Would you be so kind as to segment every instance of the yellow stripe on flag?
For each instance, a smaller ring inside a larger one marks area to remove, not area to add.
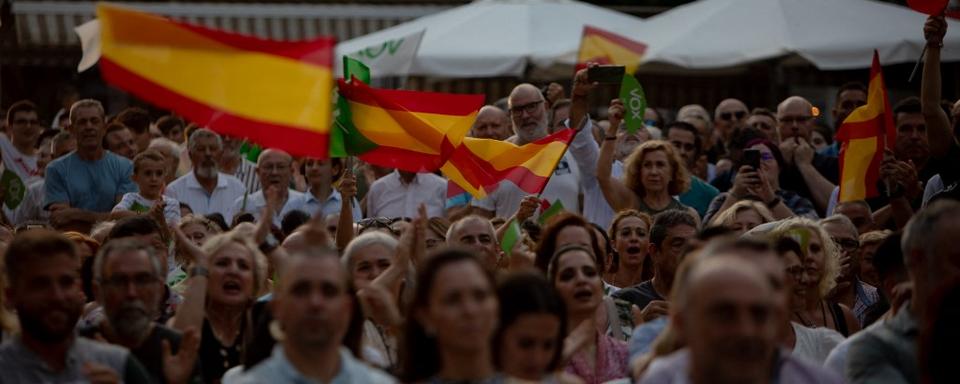
[[[850,140],[846,143],[845,156],[841,173],[844,177],[841,181],[839,201],[843,202],[859,200],[864,200],[867,196],[866,176],[877,149],[877,144],[878,137],[869,137],[871,138],[854,139]]]
[[[439,114],[419,112],[389,110],[376,106],[350,101],[349,105],[353,119],[353,124],[369,140],[379,145],[400,148],[430,154],[439,154],[445,137],[453,146],[458,145],[472,125],[476,117],[476,113],[461,116],[457,115]],[[405,119],[417,119],[426,124],[403,124]]]
[[[523,146],[518,146],[502,141],[483,139],[465,138],[463,142],[476,156],[487,161],[497,170],[502,170],[519,166],[526,168],[531,172],[539,176],[548,177],[553,171],[557,158],[561,157],[566,150],[567,146],[564,142],[554,141],[546,144],[530,143]]]
[[[606,57],[610,60],[610,64],[620,65],[624,65],[627,73],[634,73],[640,61],[641,56],[617,43],[597,35],[584,35],[578,58],[578,62],[583,62],[600,57]]]

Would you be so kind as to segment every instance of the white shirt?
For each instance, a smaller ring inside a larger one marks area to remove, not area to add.
[[[130,211],[138,213],[146,213],[152,208],[155,202],[142,196],[137,192],[131,192],[123,195],[121,201],[113,208],[112,212],[125,211]],[[164,215],[167,226],[179,225],[181,219],[180,210],[178,201],[168,196],[161,196],[164,202]],[[139,205],[138,209],[133,209],[135,205]]]
[[[413,218],[417,216],[418,207],[422,203],[426,205],[428,217],[443,217],[447,184],[446,179],[430,173],[418,173],[410,184],[406,184],[402,182],[398,171],[395,171],[375,181],[370,187],[366,197],[367,211],[367,217],[386,217],[390,218],[403,217]]]
[[[333,189],[327,199],[322,202],[316,198],[313,194],[309,192],[303,193],[303,197],[304,201],[302,205],[306,212],[314,216],[319,215],[325,217],[332,214],[339,214],[341,210],[341,203],[342,197],[339,191]],[[358,223],[362,218],[362,210],[356,198],[353,198],[352,204],[352,213],[353,221]]]
[[[23,199],[17,209],[11,211],[5,204],[3,207],[4,212],[15,227],[30,221],[41,221],[46,222],[49,218],[50,213],[43,208],[44,187],[45,181],[41,178],[28,186]]]
[[[571,144],[571,149],[580,166],[580,174],[584,197],[583,202],[583,215],[587,220],[604,228],[608,228],[612,222],[615,212],[605,198],[597,180],[596,165],[599,159],[599,144],[591,137],[587,140],[580,139],[579,135]],[[614,160],[611,170],[611,177],[615,179],[622,179],[624,172],[624,164],[619,160]]]
[[[792,355],[803,358],[818,365],[823,365],[831,351],[844,340],[844,336],[836,331],[826,327],[810,328],[801,325],[795,322],[790,322],[796,335],[796,342],[793,350]]]
[[[231,223],[235,213],[234,204],[238,197],[242,197],[245,192],[245,187],[237,178],[223,173],[218,173],[217,184],[212,194],[208,194],[206,190],[201,186],[193,171],[175,180],[167,186],[164,194],[181,202],[187,204],[195,215],[205,215],[213,213],[218,213],[222,215],[227,223]]]
[[[262,190],[255,193],[247,195],[242,195],[235,200],[233,211],[235,214],[250,213],[259,221],[261,213],[266,204],[266,201]],[[275,226],[280,227],[283,219],[288,213],[297,210],[309,213],[304,206],[305,199],[302,193],[288,188],[288,196],[286,201],[280,211],[275,213],[272,221]]]
[[[551,204],[559,198],[566,211],[580,213],[579,195],[581,191],[582,174],[586,172],[592,175],[595,181],[596,160],[598,156],[599,150],[592,135],[592,125],[588,120],[587,124],[574,138],[558,164],[540,197],[546,200]],[[530,194],[522,190],[512,182],[507,180],[501,182],[495,191],[483,199],[472,201],[473,205],[489,211],[493,211],[496,217],[509,218],[519,209],[521,200]]]
[[[2,159],[4,168],[17,174],[23,182],[25,186],[29,186],[34,181],[42,178],[38,169],[37,160],[37,155],[30,156],[24,155],[13,145],[6,135],[0,135],[0,153],[2,153]]]

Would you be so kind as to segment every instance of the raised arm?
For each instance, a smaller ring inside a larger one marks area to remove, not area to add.
[[[940,107],[941,90],[940,55],[947,24],[943,16],[929,16],[924,27],[924,34],[926,41],[926,57],[924,63],[921,90],[921,106],[927,129],[932,158],[938,158],[945,156],[952,145],[956,144],[946,112]]]
[[[179,228],[174,228],[178,248],[192,259],[192,263],[187,283],[187,288],[183,295],[183,301],[178,307],[177,312],[171,320],[172,327],[182,332],[191,329],[202,329],[203,322],[205,315],[205,307],[208,279],[208,256],[187,238]]]
[[[608,203],[614,211],[619,211],[632,208],[636,205],[634,193],[621,181],[613,178],[611,173],[616,145],[618,129],[624,113],[624,108],[622,102],[618,99],[613,99],[609,108],[609,119],[610,125],[605,134],[604,140],[601,148],[596,170],[598,183],[603,194]]]
[[[353,199],[357,192],[357,189],[355,176],[348,166],[345,169],[338,188],[341,194],[341,209],[339,217],[336,238],[336,248],[343,251],[354,237],[353,220]]]

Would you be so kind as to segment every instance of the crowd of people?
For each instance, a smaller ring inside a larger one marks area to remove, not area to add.
[[[540,382],[555,383],[956,383],[951,365],[960,297],[960,260],[952,242],[960,233],[960,174],[952,161],[960,159],[960,102],[942,103],[939,54],[947,24],[942,17],[930,17],[923,28],[928,44],[919,95],[895,102],[896,144],[883,155],[878,198],[838,202],[839,145],[807,99],[791,95],[773,109],[751,108],[737,99],[723,100],[711,114],[702,105],[685,105],[669,120],[663,110],[647,109],[644,128],[631,132],[622,124],[626,110],[621,100],[610,100],[605,119],[590,115],[593,84],[586,69],[576,73],[569,94],[560,84],[516,86],[504,102],[481,108],[469,135],[527,145],[566,127],[577,131],[541,196],[530,196],[507,180],[484,199],[447,199],[448,180],[435,173],[386,169],[354,159],[299,159],[279,149],[264,149],[249,161],[252,144],[167,115],[155,121],[145,109],[129,108],[111,116],[96,99],[80,99],[54,118],[57,129],[45,129],[37,105],[23,100],[8,107],[0,148],[4,168],[23,188],[4,187],[0,245],[3,249],[0,307],[0,383],[391,383],[395,382],[468,383]],[[832,113],[834,129],[869,98],[866,85],[851,82],[840,87]],[[545,202],[561,202],[566,211],[540,221]],[[514,220],[522,232],[512,248],[501,246]]]

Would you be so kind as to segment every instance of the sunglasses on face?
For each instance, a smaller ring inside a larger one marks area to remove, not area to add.
[[[739,120],[743,119],[746,115],[746,111],[739,111],[735,112],[726,112],[720,113],[720,116],[721,120],[728,121]]]

